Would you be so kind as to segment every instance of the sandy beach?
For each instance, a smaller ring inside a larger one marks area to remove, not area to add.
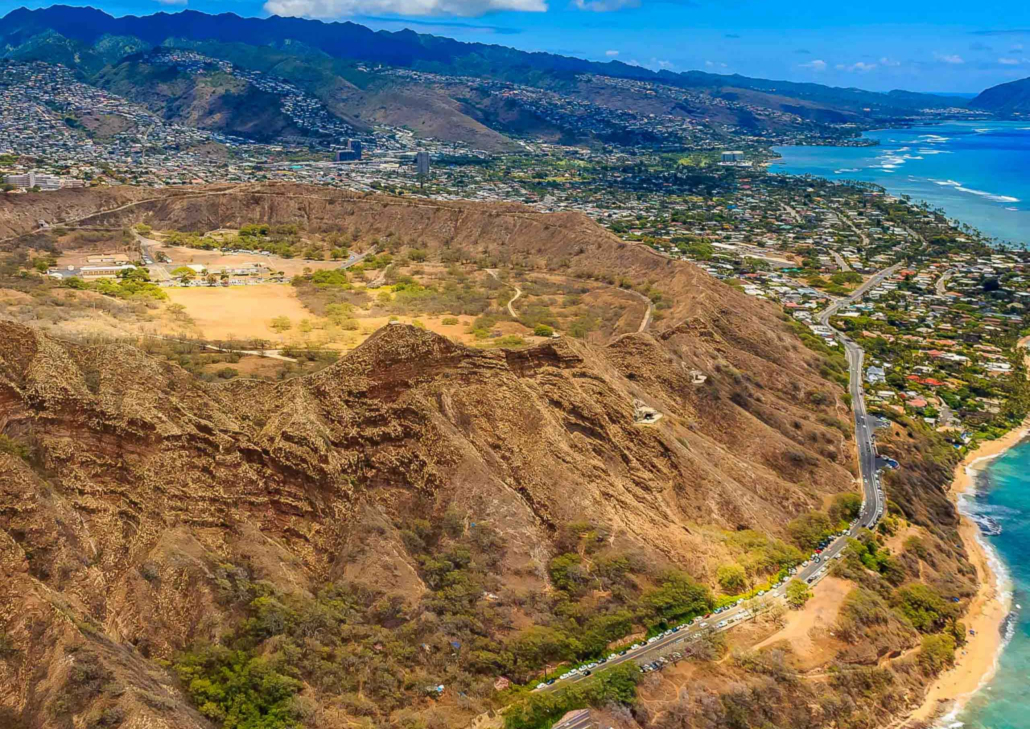
[[[942,674],[931,686],[922,705],[910,715],[904,727],[956,714],[979,688],[993,677],[1003,641],[1002,627],[1011,607],[1011,595],[1005,591],[993,569],[978,526],[963,515],[959,532],[978,574],[979,589],[964,619],[967,628],[976,633],[969,636],[967,644],[957,651],[955,667]],[[975,485],[977,473],[992,460],[1019,443],[1030,434],[1030,418],[1019,427],[997,440],[985,442],[957,466],[950,493],[952,500],[957,504],[960,496]]]

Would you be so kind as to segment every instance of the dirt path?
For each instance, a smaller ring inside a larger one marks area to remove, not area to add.
[[[803,670],[823,665],[833,659],[838,649],[835,641],[827,640],[837,618],[841,605],[853,586],[852,582],[828,576],[820,582],[819,589],[813,591],[813,596],[800,611],[789,611],[783,628],[754,646],[756,650],[782,642],[787,643],[798,656]]]
[[[644,295],[634,291],[633,293],[643,300],[648,305],[644,317],[636,332],[641,333],[647,330],[653,319],[654,305],[650,298]]]
[[[510,299],[507,305],[508,311],[512,318],[518,319],[518,315],[516,311],[513,306],[515,301],[522,296],[523,291],[516,285],[515,287],[516,293],[514,297]]]

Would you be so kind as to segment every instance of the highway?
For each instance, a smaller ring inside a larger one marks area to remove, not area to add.
[[[844,346],[849,366],[850,388],[855,424],[855,433],[863,490],[863,507],[857,521],[859,527],[874,528],[882,514],[884,506],[883,497],[877,486],[877,458],[873,436],[875,425],[867,416],[862,385],[864,352],[856,343],[839,330],[835,330],[837,338]],[[726,630],[751,616],[750,606],[745,602],[740,605],[703,619],[694,624],[679,628],[677,632],[664,634],[653,642],[630,650],[624,655],[616,655],[591,671],[599,671],[630,661],[643,665],[674,651],[685,643],[695,640],[710,630]],[[836,538],[819,556],[819,561],[812,561],[796,573],[795,578],[814,585],[827,574],[831,561],[843,551],[848,541],[844,538]],[[901,267],[900,263],[877,273],[847,297],[835,301],[820,314],[818,322],[829,327],[829,319],[841,308],[859,301],[868,292]],[[533,691],[549,692],[585,681],[589,677],[579,672],[567,678]],[[786,583],[767,592],[761,599],[783,598]]]
[[[863,489],[863,510],[859,518],[862,526],[873,527],[882,513],[883,499],[876,482],[877,458],[873,436],[875,426],[867,414],[864,398],[863,384],[864,378],[864,351],[852,340],[842,332],[835,330],[837,338],[844,346],[849,368],[850,390]],[[829,319],[844,306],[853,304],[862,299],[865,294],[901,267],[900,262],[875,274],[847,297],[836,301],[819,314],[819,322],[829,327]]]

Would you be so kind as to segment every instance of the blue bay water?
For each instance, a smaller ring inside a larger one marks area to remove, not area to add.
[[[1009,244],[1030,246],[1030,124],[1023,122],[961,122],[868,132],[863,136],[880,142],[876,147],[780,147],[775,150],[783,157],[770,167],[770,171],[791,174],[808,174],[832,180],[854,180],[876,183],[896,195],[906,194],[944,210],[947,215]]]
[[[963,511],[992,517],[1001,527],[1000,535],[985,538],[1002,561],[1012,593],[1014,606],[1020,606],[1030,597],[1030,479],[1030,441],[1025,441],[990,463],[985,472],[987,484],[982,486],[977,498],[963,498]],[[1030,611],[1014,607],[1007,629],[1009,641],[1000,658],[996,674],[969,702],[954,721],[945,724],[954,727],[962,725],[964,729],[1030,729]]]

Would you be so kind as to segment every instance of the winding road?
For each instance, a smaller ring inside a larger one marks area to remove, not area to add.
[[[957,269],[947,269],[935,283],[935,293],[939,296],[945,296],[947,291],[947,282],[957,273]]]
[[[877,458],[873,436],[875,424],[867,415],[862,384],[864,352],[856,343],[839,330],[835,330],[837,338],[844,345],[849,367],[850,389],[863,491],[863,505],[858,520],[858,526],[872,529],[883,514],[884,498],[879,489],[877,471]],[[651,662],[685,644],[696,640],[709,631],[727,630],[753,615],[751,607],[746,603],[711,616],[697,625],[685,626],[642,647],[627,651],[625,655],[617,655],[594,670],[602,670],[631,660],[640,665]],[[837,538],[819,556],[819,562],[813,561],[798,571],[794,577],[815,586],[827,573],[832,560],[839,556],[846,546],[847,538]],[[827,326],[831,317],[842,307],[860,301],[865,294],[901,267],[900,262],[875,274],[849,296],[836,301],[820,314],[819,322]],[[580,672],[570,677],[533,691],[548,692],[579,683],[590,678]],[[759,597],[783,598],[786,583]]]
[[[508,312],[513,319],[518,319],[518,315],[513,305],[516,300],[522,296],[523,292],[516,284],[515,287],[516,294],[509,301],[507,305]]]

